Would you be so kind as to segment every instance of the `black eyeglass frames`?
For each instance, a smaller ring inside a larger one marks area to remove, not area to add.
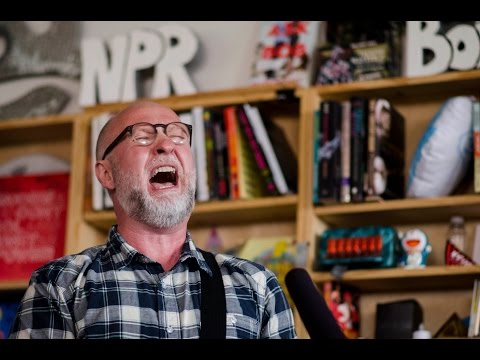
[[[147,146],[153,143],[156,139],[158,134],[157,129],[158,127],[163,128],[164,134],[172,140],[176,144],[183,144],[187,142],[191,145],[192,126],[188,124],[180,122],[173,122],[166,124],[152,124],[144,122],[128,125],[112,142],[106,149],[103,155],[102,160],[122,141],[126,133],[129,133],[133,141],[142,146]]]

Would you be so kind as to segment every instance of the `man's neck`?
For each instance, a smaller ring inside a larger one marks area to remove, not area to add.
[[[119,222],[117,230],[127,242],[127,243],[146,256],[162,265],[164,271],[168,271],[173,268],[178,261],[180,257],[186,237],[187,225],[187,221],[173,228],[163,229],[153,228],[137,222],[128,221],[124,223]]]

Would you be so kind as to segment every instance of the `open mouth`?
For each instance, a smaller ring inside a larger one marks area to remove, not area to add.
[[[174,167],[170,166],[163,166],[156,169],[149,181],[150,181],[151,184],[159,184],[163,187],[162,188],[174,186],[177,184],[177,175],[176,170]]]

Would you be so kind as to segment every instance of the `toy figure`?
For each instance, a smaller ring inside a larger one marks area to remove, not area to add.
[[[431,250],[431,245],[429,244],[427,235],[421,229],[411,229],[400,235],[400,248],[401,254],[399,260],[399,265],[408,268],[421,268],[426,266],[427,257]]]

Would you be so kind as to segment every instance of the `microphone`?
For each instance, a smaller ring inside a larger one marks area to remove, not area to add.
[[[302,268],[293,268],[285,275],[285,284],[296,307],[308,333],[311,339],[346,339],[346,337],[340,328],[336,320],[327,305],[323,297],[313,282],[310,276],[306,270]]]

